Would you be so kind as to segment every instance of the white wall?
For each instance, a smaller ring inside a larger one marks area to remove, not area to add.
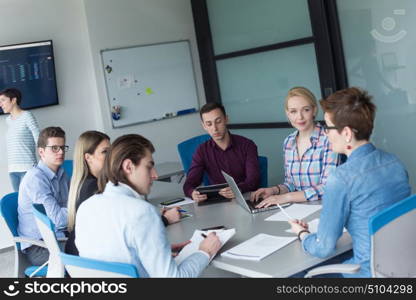
[[[60,105],[32,110],[41,127],[53,125],[62,126],[67,132],[68,145],[73,148],[75,141],[79,134],[88,129],[103,130],[113,138],[128,133],[139,133],[150,139],[156,147],[155,160],[158,162],[179,160],[176,148],[177,143],[190,137],[203,133],[199,123],[199,115],[193,114],[177,118],[112,130],[99,50],[103,49],[187,39],[191,40],[200,103],[206,103],[203,87],[190,4],[190,0],[70,0],[1,0],[0,5],[3,26],[0,27],[1,45],[51,39],[53,39]],[[0,136],[0,153],[3,158],[0,162],[0,196],[12,191],[7,172],[6,149],[4,134]],[[4,233],[4,228],[0,225],[0,249],[12,244]],[[5,116],[0,116],[0,133],[6,132]],[[70,150],[68,157],[73,156]]]
[[[90,54],[84,8],[82,0],[1,0],[0,6],[2,25],[0,29],[1,45],[52,39],[54,47],[58,92],[60,104],[56,106],[32,110],[41,128],[49,126],[60,126],[67,132],[67,143],[72,149],[77,136],[87,129],[103,129],[102,120],[98,106],[98,99],[92,63]],[[0,196],[12,191],[8,176],[7,168],[5,136],[6,127],[4,114],[0,119],[0,183]],[[0,248],[10,245],[10,241],[5,237],[4,228],[0,225]],[[70,150],[68,157],[73,155]]]
[[[121,1],[107,0],[84,0],[92,56],[97,82],[97,88],[100,101],[100,107],[103,117],[105,132],[113,138],[128,133],[137,133],[143,135],[152,141],[156,149],[154,156],[156,162],[171,161],[180,161],[176,149],[176,144],[188,138],[203,133],[199,120],[199,114],[194,114],[172,119],[131,126],[122,128],[113,129],[111,125],[110,114],[104,80],[103,70],[101,61],[100,50],[107,49],[188,39],[190,40],[195,69],[200,104],[205,104],[205,97],[203,88],[202,77],[199,65],[199,60],[190,1],[186,0],[125,0]]]
[[[144,135],[154,143],[156,150],[154,157],[156,162],[179,161],[176,146],[179,142],[203,132],[199,122],[199,114],[194,114],[166,120],[116,129],[112,129],[101,63],[100,50],[105,49],[189,39],[191,44],[200,104],[205,104],[205,98],[194,29],[190,0],[15,0],[1,0],[0,7],[2,14],[2,25],[0,29],[0,44],[9,44],[50,39],[54,42],[58,88],[60,105],[32,111],[42,127],[53,125],[61,126],[67,131],[68,145],[73,148],[76,139],[84,130],[95,129],[104,131],[113,139],[123,134],[136,133]],[[6,151],[4,137],[6,127],[3,115],[0,119],[0,154],[3,159],[0,162],[0,196],[11,191],[7,171],[5,156]],[[11,244],[5,237],[4,230],[0,223],[0,249]],[[68,157],[73,156],[70,150]]]

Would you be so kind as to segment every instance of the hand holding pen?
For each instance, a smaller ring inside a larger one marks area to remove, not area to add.
[[[215,232],[212,232],[207,235],[203,233],[201,234],[204,239],[200,244],[199,246],[199,250],[206,252],[210,257],[214,256],[217,253],[221,246],[221,243],[219,238],[216,234]]]
[[[162,211],[163,216],[167,219],[169,224],[172,224],[178,222],[181,218],[181,208],[179,207],[174,207],[170,209],[165,209],[165,207]]]

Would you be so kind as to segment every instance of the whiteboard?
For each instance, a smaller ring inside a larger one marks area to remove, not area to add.
[[[155,121],[198,111],[198,98],[189,41],[181,41],[105,50],[101,51],[105,80],[110,111],[113,128],[126,126],[139,123]],[[121,109],[119,116],[111,114],[117,106]]]

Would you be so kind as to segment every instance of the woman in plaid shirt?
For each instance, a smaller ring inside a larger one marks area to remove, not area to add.
[[[316,99],[312,92],[303,87],[295,87],[290,89],[285,101],[285,107],[287,116],[292,126],[297,130],[286,138],[284,142],[285,180],[283,184],[267,188],[261,188],[251,194],[251,201],[257,201],[261,198],[265,199],[259,203],[256,207],[267,207],[278,203],[281,204],[289,202],[301,202],[321,200],[325,183],[329,174],[339,163],[339,158],[337,154],[331,150],[330,145],[323,128],[319,123],[315,122],[315,118],[318,112],[318,108]]]

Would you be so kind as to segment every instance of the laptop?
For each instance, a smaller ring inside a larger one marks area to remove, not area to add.
[[[254,207],[260,202],[251,202],[248,198],[248,200],[245,199],[234,180],[232,177],[223,171],[221,171],[224,177],[228,184],[231,188],[235,196],[237,202],[245,209],[252,214],[273,210],[279,209],[280,208],[276,205],[272,205],[268,207],[258,208]],[[291,205],[291,203],[286,203],[280,205],[284,207]]]
[[[204,186],[196,188],[196,190],[203,194],[207,195],[207,199],[204,201],[198,202],[198,206],[202,206],[207,205],[231,201],[233,199],[230,199],[226,198],[219,194],[219,191],[224,188],[228,187],[228,183],[224,183],[222,184],[218,184],[206,186]]]

